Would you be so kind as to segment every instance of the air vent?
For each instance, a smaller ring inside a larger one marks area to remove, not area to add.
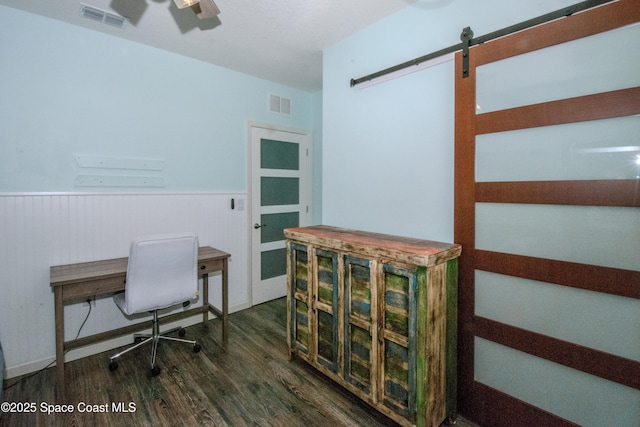
[[[269,96],[269,111],[272,112],[288,115],[291,115],[291,99],[271,94]]]
[[[97,22],[101,22],[108,25],[119,28],[123,28],[127,24],[128,19],[124,17],[101,9],[91,6],[85,4],[81,4],[80,12],[81,16],[86,18]]]

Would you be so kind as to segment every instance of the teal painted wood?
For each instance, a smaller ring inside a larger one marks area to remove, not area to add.
[[[344,308],[345,312],[344,333],[345,338],[344,353],[345,368],[344,377],[347,382],[357,387],[368,395],[371,391],[372,348],[371,323],[372,319],[371,310],[371,279],[370,260],[347,256],[344,260]],[[369,330],[365,329],[353,323],[354,317],[369,326]]]
[[[317,297],[319,302],[325,304],[332,306],[337,303],[337,298],[338,294],[337,289],[337,255],[335,252],[331,252],[320,249],[316,249],[317,273],[317,284],[318,282]]]
[[[296,287],[296,291],[300,291],[308,293],[309,289],[308,290],[309,277],[308,256],[306,247],[298,245],[293,246],[294,252],[294,262],[291,264],[295,266],[295,278],[294,282]]]
[[[296,351],[308,356],[309,354],[309,340],[310,336],[309,323],[309,268],[307,248],[308,247],[290,242],[290,265],[291,265],[289,282],[293,285],[290,291],[293,294],[290,296],[292,303],[290,309],[290,317],[292,325],[289,331],[291,345]]]
[[[416,327],[417,323],[416,290],[416,271],[387,264],[383,264],[384,284],[384,317],[383,329],[385,333],[384,346],[384,370],[383,401],[386,406],[392,409],[411,421],[415,421],[416,415]],[[407,347],[386,337],[386,330],[401,335],[407,339]]]
[[[317,339],[317,361],[334,372],[337,370],[336,355],[334,340],[334,330],[335,316],[331,313],[318,309],[317,312],[317,326],[318,330]]]
[[[296,325],[294,329],[295,333],[294,340],[297,350],[301,351],[305,354],[309,354],[309,318],[308,314],[309,308],[307,303],[296,299],[295,304],[295,313],[294,313]]]
[[[349,285],[349,292],[345,292],[345,298],[350,298],[345,302],[348,302],[346,309],[349,309],[349,314],[369,322],[372,320],[371,311],[371,280],[370,261],[365,259],[361,259],[348,256],[345,259],[345,287]]]
[[[428,364],[427,347],[427,341],[429,338],[427,330],[427,312],[429,304],[427,294],[429,284],[427,278],[427,267],[418,267],[416,273],[416,282],[417,319],[416,323],[417,327],[416,336],[416,377],[423,379],[427,378],[429,368]],[[416,397],[415,401],[416,415],[416,423],[417,427],[424,427],[426,420],[422,414],[427,414],[427,398],[428,388],[429,386],[426,380],[416,382]]]
[[[317,266],[317,275],[316,279],[317,287],[317,296],[318,302],[330,306],[329,311],[325,311],[322,306],[317,305],[317,361],[324,366],[333,372],[338,372],[338,319],[338,253],[320,249],[316,249],[315,253]]]

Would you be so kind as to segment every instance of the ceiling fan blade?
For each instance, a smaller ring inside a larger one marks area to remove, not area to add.
[[[213,0],[200,0],[200,2],[196,4],[191,6],[192,9],[198,18],[203,19],[211,18],[216,16],[221,13],[219,9]]]
[[[199,0],[173,0],[176,6],[180,9],[182,9],[188,7],[192,7],[199,2],[197,1]]]

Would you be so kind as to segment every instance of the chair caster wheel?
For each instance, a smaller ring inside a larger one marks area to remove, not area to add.
[[[109,370],[113,372],[113,371],[117,370],[118,366],[118,363],[115,361],[111,361],[109,364]]]
[[[200,344],[194,344],[193,348],[193,352],[196,353],[200,352],[201,348]]]
[[[154,377],[159,375],[161,371],[161,368],[157,365],[152,368],[151,367],[150,373],[151,377]]]
[[[184,337],[186,333],[186,332],[184,328],[180,328],[178,332],[179,337]]]
[[[136,336],[134,338],[134,344],[138,344],[142,342],[145,338],[144,337]]]

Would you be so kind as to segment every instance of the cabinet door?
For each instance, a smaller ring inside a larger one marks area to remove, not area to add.
[[[307,247],[294,243],[289,243],[289,295],[289,341],[290,351],[295,352],[299,355],[308,360],[309,356],[310,342],[311,287],[310,278],[310,271]]]
[[[316,320],[315,324],[317,341],[316,356],[317,363],[322,365],[333,372],[337,372],[338,367],[338,256],[336,252],[319,249],[315,249],[315,266],[316,270],[315,285],[315,308]]]
[[[370,260],[362,259],[346,256],[344,262],[344,314],[345,318],[344,329],[345,342],[344,349],[344,373],[345,381],[357,387],[367,394],[371,393],[372,383],[373,350],[372,345],[372,281]]]
[[[381,274],[381,294],[383,298],[381,305],[380,331],[378,338],[381,347],[380,351],[381,361],[381,377],[380,391],[383,404],[411,421],[415,421],[416,359],[416,300],[415,296],[416,286],[416,272],[411,270],[390,265],[383,264]]]

